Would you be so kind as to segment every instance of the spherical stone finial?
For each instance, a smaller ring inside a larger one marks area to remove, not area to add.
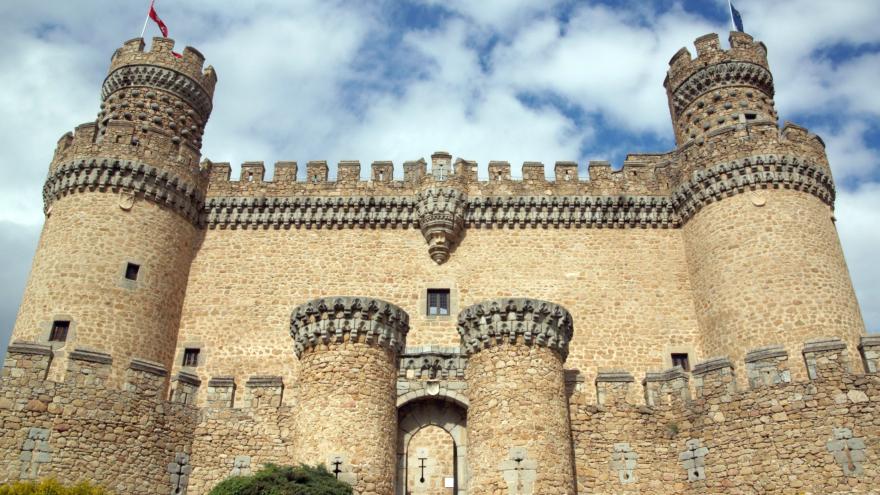
[[[516,343],[520,337],[526,345],[543,346],[557,351],[564,361],[567,356],[569,343],[573,336],[573,321],[569,312],[561,306],[547,301],[523,298],[487,300],[469,307],[459,314],[457,330],[461,336],[462,345],[468,355],[472,355],[487,347],[501,343],[505,339],[511,343]]]
[[[405,348],[406,335],[409,329],[409,316],[404,310],[395,305],[379,299],[364,297],[340,296],[315,299],[295,308],[292,314],[290,334],[294,340],[294,348],[298,358],[307,350],[321,345],[344,342],[348,334],[348,341],[383,346],[398,354]]]

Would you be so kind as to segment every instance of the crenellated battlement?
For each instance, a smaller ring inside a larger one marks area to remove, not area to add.
[[[163,67],[173,70],[191,79],[204,89],[209,100],[213,95],[218,76],[211,65],[204,67],[205,57],[196,49],[187,45],[183,50],[179,59],[172,54],[175,44],[174,39],[159,37],[153,37],[150,49],[145,52],[145,41],[142,37],[129,40],[116,50],[112,56],[109,72],[111,74],[121,67],[136,65],[149,65]]]
[[[548,179],[545,164],[538,162],[523,162],[519,176],[512,175],[510,162],[500,161],[489,162],[489,178],[479,179],[477,173],[477,163],[459,158],[447,169],[429,168],[424,158],[403,163],[403,178],[395,179],[393,161],[374,161],[369,166],[369,172],[365,174],[361,163],[353,159],[338,162],[335,180],[329,177],[330,167],[326,161],[308,161],[303,178],[298,178],[302,169],[296,161],[276,161],[273,177],[266,176],[266,167],[262,161],[251,161],[241,164],[237,180],[232,178],[232,166],[227,162],[211,162],[209,196],[256,196],[279,197],[293,195],[327,195],[340,196],[372,194],[414,194],[427,186],[454,184],[474,195],[510,194],[533,195],[576,194],[663,194],[669,190],[667,169],[673,157],[669,154],[631,154],[616,171],[608,161],[592,161],[587,165],[588,177],[579,176],[579,163],[572,161],[557,161],[552,168],[553,175]]]
[[[880,386],[880,377],[876,374],[880,366],[880,339],[866,335],[859,346],[866,374],[855,373],[852,369],[859,364],[850,362],[846,344],[841,339],[821,338],[805,342],[800,356],[792,363],[788,352],[781,345],[766,346],[749,351],[742,363],[737,363],[726,357],[710,358],[696,364],[690,373],[679,367],[644,374],[642,390],[637,392],[632,385],[635,381],[632,374],[624,370],[600,370],[595,379],[596,393],[596,406],[605,406],[641,408],[642,413],[660,412],[669,410],[688,411],[695,405],[712,397],[723,396],[730,400],[748,401],[753,393],[772,387],[789,386],[803,387],[805,383],[791,380],[793,366],[805,367],[810,382],[837,383],[864,382],[865,375],[872,375],[879,379],[875,383]],[[748,383],[737,383],[734,369],[739,366],[745,367]],[[844,402],[855,397],[859,403],[865,392],[856,392],[842,398]]]
[[[696,39],[694,43],[696,48],[697,56],[692,58],[691,52],[685,47],[681,48],[669,61],[669,67],[664,85],[667,89],[674,92],[695,75],[712,66],[727,63],[738,62],[751,64],[763,69],[769,74],[769,65],[767,59],[767,49],[763,42],[756,41],[748,34],[742,32],[732,31],[729,36],[730,48],[726,50],[721,47],[719,37],[717,33],[706,34]],[[711,87],[711,84],[695,85],[695,88],[705,90]],[[713,81],[710,78],[693,82],[702,83]],[[772,77],[769,89],[772,97]]]

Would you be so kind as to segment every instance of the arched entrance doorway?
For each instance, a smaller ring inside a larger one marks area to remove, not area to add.
[[[466,418],[468,404],[448,397],[419,397],[400,405],[398,409],[398,448],[397,453],[398,465],[396,495],[466,495],[467,475],[466,457],[467,449]]]

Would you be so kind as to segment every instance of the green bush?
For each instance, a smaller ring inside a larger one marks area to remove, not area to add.
[[[104,489],[86,482],[82,482],[73,486],[65,487],[58,482],[52,479],[49,479],[38,482],[16,482],[9,484],[0,485],[0,495],[108,495],[111,493]]]
[[[350,486],[337,480],[332,473],[328,472],[324,466],[312,467],[304,465],[297,467],[284,467],[271,464],[267,464],[261,470],[250,476],[240,476],[228,478],[214,488],[208,495],[352,495],[352,490]]]

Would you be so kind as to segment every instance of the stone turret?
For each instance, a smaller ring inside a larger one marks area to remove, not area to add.
[[[304,406],[297,409],[295,419],[296,461],[311,464],[324,464],[353,486],[356,494],[393,493],[396,468],[395,437],[397,426],[396,391],[398,357],[404,348],[409,325],[409,316],[397,306],[378,299],[359,297],[331,297],[311,301],[296,308],[291,316],[291,334],[301,365],[296,403]]]
[[[776,124],[777,116],[774,105],[774,85],[767,61],[767,49],[763,43],[754,41],[750,35],[740,32],[731,32],[730,37],[730,50],[721,50],[718,34],[708,34],[696,39],[697,57],[693,60],[689,51],[684,47],[672,57],[665,85],[677,143],[680,146],[690,141],[710,136],[721,129],[742,124],[765,123]]]
[[[156,38],[148,52],[140,38],[126,42],[114,54],[101,93],[102,100],[97,120],[82,125],[59,140],[44,189],[46,220],[14,332],[15,339],[49,342],[56,349],[55,370],[62,373],[67,349],[72,345],[104,348],[119,358],[113,362],[112,379],[118,382],[135,353],[170,370],[174,358],[180,314],[189,270],[197,240],[208,175],[199,165],[202,133],[210,115],[216,76],[212,68],[203,69],[204,58],[196,49],[185,47],[180,58],[172,55],[173,40]]]
[[[553,303],[528,299],[500,299],[484,302],[467,308],[459,315],[458,328],[463,347],[469,356],[467,375],[470,403],[468,412],[470,493],[514,493],[525,494],[575,493],[572,466],[571,433],[563,367],[573,333],[572,318],[568,311]]]
[[[696,39],[697,57],[693,60],[685,48],[672,57],[666,83],[684,179],[673,194],[673,201],[682,217],[686,253],[706,355],[726,355],[742,361],[747,348],[784,342],[787,353],[796,354],[799,343],[818,336],[839,338],[848,343],[852,359],[864,327],[833,221],[834,187],[821,139],[790,123],[780,132],[773,106],[773,80],[766,57],[766,46],[743,33],[730,33],[730,50],[722,50],[715,34]],[[746,382],[746,369],[737,369],[738,380]]]

